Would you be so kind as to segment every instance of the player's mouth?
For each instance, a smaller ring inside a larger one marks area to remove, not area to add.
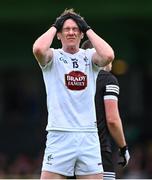
[[[73,37],[70,37],[66,39],[70,40],[75,40],[75,38]]]

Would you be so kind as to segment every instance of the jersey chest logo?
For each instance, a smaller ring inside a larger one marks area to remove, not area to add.
[[[83,72],[79,71],[71,71],[70,73],[66,74],[65,75],[65,85],[66,85],[68,89],[73,90],[82,90],[86,88],[87,86],[87,74],[86,76]]]

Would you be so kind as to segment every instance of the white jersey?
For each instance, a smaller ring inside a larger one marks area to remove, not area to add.
[[[53,57],[51,61],[44,67],[42,67],[43,76],[45,84],[47,97],[48,119],[48,123],[46,129],[47,131],[51,130],[70,131],[97,131],[96,119],[95,104],[94,99],[96,88],[96,79],[99,71],[99,67],[92,63],[92,56],[95,51],[94,49],[89,49],[85,50],[81,49],[77,53],[73,54],[66,53],[61,49],[53,49]]]

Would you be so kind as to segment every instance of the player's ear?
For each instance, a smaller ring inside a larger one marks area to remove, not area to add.
[[[81,37],[82,40],[84,38],[84,34],[82,32]]]
[[[61,38],[60,39],[60,35],[61,34],[57,33],[57,39],[60,40]]]

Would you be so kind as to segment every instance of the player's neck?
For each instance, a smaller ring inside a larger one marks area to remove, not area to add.
[[[73,54],[77,53],[79,50],[80,49],[72,46],[64,48],[63,47],[63,51],[68,53]]]

